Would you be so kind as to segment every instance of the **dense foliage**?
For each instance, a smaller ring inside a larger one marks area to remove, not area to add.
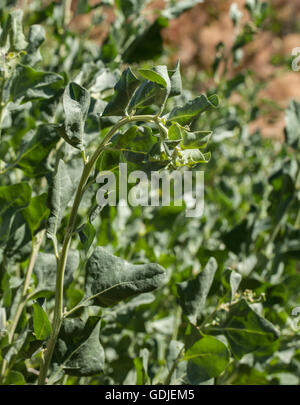
[[[251,71],[244,70],[231,77],[226,74],[229,64],[238,66],[243,56],[243,48],[259,32],[268,13],[268,5],[258,0],[245,1],[252,21],[239,25],[239,10],[233,7],[230,14],[237,33],[231,50],[219,43],[211,71],[201,74],[201,80],[214,80],[214,86],[205,94],[195,94],[194,85],[181,77],[179,61],[175,67],[166,67],[161,32],[168,22],[201,1],[168,1],[164,10],[157,13],[151,23],[142,12],[147,0],[103,1],[91,7],[84,1],[78,1],[77,14],[88,14],[97,8],[94,23],[99,25],[102,7],[113,8],[115,18],[101,47],[68,28],[69,2],[51,3],[45,8],[33,1],[23,26],[21,9],[10,9],[14,1],[1,1],[0,72],[0,174],[0,360],[2,384],[293,384],[299,384],[300,370],[299,329],[291,312],[299,305],[300,215],[300,104],[293,100],[286,112],[285,142],[281,144],[262,138],[259,133],[249,134],[246,125],[257,116],[256,94],[259,88]],[[99,206],[96,199],[98,189],[97,178],[100,172],[117,169],[120,162],[127,162],[129,172],[139,169],[147,173],[165,170],[205,170],[205,210],[202,218],[186,218],[184,206],[157,207]],[[241,98],[240,106],[233,107],[228,98],[237,90]]]

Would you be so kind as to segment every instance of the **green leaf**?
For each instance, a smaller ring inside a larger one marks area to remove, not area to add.
[[[177,284],[177,289],[179,296],[179,301],[182,308],[184,312],[187,316],[189,320],[192,324],[197,324],[197,321],[201,314],[205,306],[206,300],[213,282],[214,278],[217,268],[217,263],[214,258],[210,258],[206,265],[200,274],[193,279]]]
[[[294,100],[291,100],[288,107],[286,110],[285,115],[285,141],[287,144],[295,149],[299,150],[300,144],[300,103]]]
[[[6,52],[17,52],[22,50],[26,48],[27,44],[23,33],[22,26],[23,11],[20,9],[10,12],[4,28],[1,34],[0,41],[0,46],[5,48]]]
[[[40,195],[32,198],[28,207],[25,208],[22,212],[22,214],[28,225],[31,231],[32,235],[34,235],[34,233],[39,227],[42,221],[47,218],[50,212],[48,208],[46,208],[46,205],[47,193],[44,193]]]
[[[145,292],[149,292],[161,286],[165,275],[164,269],[160,265],[151,263],[135,265],[131,264],[124,260],[109,253],[103,248],[98,246],[87,262],[86,271],[85,291],[87,297],[91,296],[95,296],[95,303],[100,306],[111,306],[123,300]]]
[[[28,39],[28,45],[26,49],[26,56],[25,54],[22,60],[23,64],[32,66],[41,61],[42,59],[41,52],[40,54],[39,48],[41,45],[45,40],[45,32],[44,28],[40,25],[32,25],[29,30]]]
[[[44,124],[46,125],[41,125],[36,129],[35,133],[30,132],[25,135],[22,139],[19,154],[15,163],[11,164],[21,168],[25,174],[30,177],[38,177],[44,175],[50,170],[47,163],[50,151],[56,144],[60,138],[58,127],[56,124]]]
[[[10,371],[5,379],[4,384],[7,385],[25,385],[26,383],[26,381],[22,373],[18,371],[13,370],[11,371]]]
[[[184,131],[183,140],[181,143],[181,148],[183,149],[204,148],[206,147],[211,137],[212,133],[212,131],[202,131],[190,132]]]
[[[185,352],[184,360],[188,361],[187,370],[188,379],[191,384],[198,384],[202,382],[218,376],[226,369],[230,359],[230,354],[224,343],[217,339],[211,336],[205,336],[197,342]]]
[[[50,322],[46,313],[39,303],[34,303],[33,306],[33,326],[35,335],[37,340],[45,340],[49,338],[52,330]]]
[[[174,70],[169,70],[168,72],[170,79],[171,85],[171,89],[169,97],[171,97],[181,95],[182,91],[182,83],[180,71],[180,64],[179,59]]]
[[[131,162],[135,164],[139,165],[144,163],[147,157],[147,154],[143,152],[137,152],[126,150],[124,151],[123,152],[123,156],[126,160],[127,162]]]
[[[28,66],[22,65],[18,65],[15,70],[12,80],[11,89],[11,94],[13,101],[20,99],[24,102],[28,101],[39,100],[46,100],[51,98],[58,94],[64,85],[64,78],[56,73],[48,72],[38,71]]]
[[[151,303],[155,300],[155,296],[151,293],[145,293],[137,296],[125,303],[123,302],[119,303],[114,309],[113,312],[109,309],[104,317],[105,321],[110,322],[127,323],[131,321],[133,316],[139,311],[139,307],[145,308],[146,305],[149,309]]]
[[[212,108],[217,107],[219,103],[218,98],[216,95],[211,96],[207,98],[204,94],[190,101],[182,107],[176,107],[171,111],[167,117],[167,120],[171,122],[174,121],[182,125],[188,125],[196,118],[202,113]]]
[[[63,99],[63,104],[65,115],[65,124],[66,136],[63,138],[73,146],[81,150],[85,149],[84,148],[84,126],[90,104],[90,96],[88,91],[76,83],[72,81],[66,88],[64,92]]]
[[[268,211],[269,217],[273,222],[275,226],[280,222],[286,213],[289,206],[295,195],[295,180],[293,174],[292,175],[294,165],[290,162],[286,160],[282,165],[280,169],[273,174],[269,179],[269,182],[272,186],[272,190],[268,197],[269,203]]]
[[[170,127],[168,130],[168,137],[170,140],[179,141],[179,143],[182,139],[183,128],[178,124],[175,121]]]
[[[105,150],[100,158],[97,163],[97,165],[99,169],[99,171],[113,170],[117,168],[118,167],[121,160],[121,151],[107,150]]]
[[[104,350],[100,342],[100,320],[96,317],[89,317],[86,322],[78,318],[72,319],[65,319],[63,322],[54,354],[54,360],[56,359],[66,373],[73,376],[89,376],[101,373],[103,371],[105,358]]]
[[[227,291],[231,293],[231,301],[233,300],[235,295],[237,292],[242,279],[242,276],[238,273],[237,272],[230,269],[226,269],[223,274],[222,277],[221,281],[226,290]]]
[[[51,239],[55,239],[57,231],[59,227],[61,221],[69,202],[73,196],[74,190],[75,192],[74,185],[68,173],[67,168],[63,160],[60,160],[58,164],[57,170],[53,178],[53,183],[49,191],[48,206],[50,209],[50,216],[48,220],[47,236]]]
[[[165,69],[163,69],[163,75],[159,73],[159,69],[158,71],[153,70],[156,68],[152,69],[138,69],[138,72],[146,79],[150,81],[158,84],[166,88],[167,86],[167,82],[163,76],[165,75]]]
[[[160,81],[164,81],[165,84],[159,84],[155,82],[148,80],[144,82],[138,87],[131,100],[128,108],[128,112],[138,108],[143,108],[154,104],[158,106],[162,109],[170,93],[171,87],[171,83],[168,74],[167,67],[164,65],[160,65],[153,68],[153,77],[157,82],[160,76]]]
[[[169,19],[173,19],[177,18],[183,13],[189,10],[198,4],[203,3],[203,0],[180,0],[182,1],[172,2],[170,7],[166,7],[162,12],[162,15],[168,18]]]
[[[82,246],[85,252],[87,253],[92,244],[94,239],[96,235],[96,231],[92,224],[89,222],[87,222],[81,230],[80,228],[79,234],[80,240],[82,244]]]
[[[14,262],[21,262],[27,259],[31,252],[32,248],[32,234],[29,227],[24,219],[23,215],[23,211],[18,211],[13,217],[9,231],[9,237],[6,244],[5,250],[5,254],[7,258]]]
[[[43,291],[49,291],[54,292],[56,283],[56,274],[57,262],[56,258],[54,254],[50,253],[39,252],[34,268],[34,273],[37,278],[37,284],[36,291],[40,292]],[[73,275],[74,271],[78,268],[79,264],[79,252],[76,250],[70,250],[68,256],[66,265],[64,281],[64,285],[66,286],[71,283],[73,279]]]
[[[273,324],[254,311],[244,299],[231,306],[230,310],[224,323],[222,326],[222,330],[224,331],[230,345],[231,350],[235,356],[239,359],[244,355],[270,345],[279,337],[279,332],[273,325]]]
[[[12,216],[12,214],[28,206],[30,202],[31,192],[31,188],[28,183],[24,182],[20,182],[22,183],[12,184],[8,186],[4,186],[0,187],[0,216],[7,215]]]
[[[210,160],[211,156],[210,152],[204,153],[203,153],[198,149],[188,149],[181,151],[179,154],[180,157],[179,161],[179,165],[190,166],[194,166],[195,164],[204,163],[208,163]]]
[[[139,86],[140,83],[131,70],[129,66],[122,74],[120,80],[116,84],[114,88],[115,93],[110,101],[105,108],[102,116],[122,116],[126,114],[126,109],[131,98],[136,88]]]
[[[114,148],[121,150],[129,150],[139,152],[148,152],[153,146],[158,139],[152,136],[152,132],[150,128],[145,126],[140,126],[133,125],[124,133],[118,132],[116,136],[111,139],[112,145],[113,143]]]
[[[31,188],[28,183],[22,182],[23,183],[12,184],[8,186],[4,186],[0,187],[0,246],[8,240],[10,234],[10,230],[15,214],[19,211],[25,208],[29,205],[31,197]]]
[[[136,357],[134,360],[134,363],[136,371],[137,378],[136,379],[136,385],[144,385],[144,372],[142,359],[140,357]]]
[[[155,83],[148,81],[144,81],[138,88],[132,98],[129,104],[128,109],[129,113],[138,108],[143,108],[147,106],[154,105],[161,105],[165,99],[165,89],[162,90],[160,86]]]
[[[110,69],[102,67],[96,74],[91,87],[90,86],[90,91],[93,93],[100,93],[108,89],[112,89],[116,85],[117,79],[117,75],[116,71],[111,71]]]

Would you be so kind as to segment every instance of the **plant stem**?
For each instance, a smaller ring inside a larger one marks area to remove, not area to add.
[[[136,116],[123,118],[113,126],[104,138],[92,156],[90,160],[88,160],[84,167],[80,181],[78,186],[68,222],[60,255],[57,264],[56,283],[55,300],[54,315],[52,325],[52,332],[45,351],[45,355],[41,367],[38,382],[39,385],[44,385],[59,332],[64,315],[63,312],[63,291],[64,276],[68,253],[76,222],[78,209],[89,177],[93,168],[99,157],[117,130],[122,126],[130,122],[137,121],[155,121],[153,115],[138,115]]]
[[[174,326],[174,330],[172,335],[172,339],[170,340],[176,340],[178,335],[180,323],[182,314],[182,310],[180,306],[178,305],[176,309],[175,318]]]
[[[45,229],[40,232],[36,238],[33,243],[32,253],[29,262],[22,293],[21,303],[20,307],[23,309],[26,303],[27,297],[27,291],[29,287],[33,270],[37,257],[39,250],[45,234]],[[18,309],[15,316],[14,317],[12,325],[10,332],[10,344],[13,339],[13,338],[22,310],[21,311]],[[17,316],[18,311],[19,312],[20,312],[19,316]]]
[[[12,321],[8,336],[8,342],[10,345],[13,341],[14,335],[22,313],[25,306],[28,300],[29,296],[27,295],[27,291],[29,287],[33,270],[37,257],[39,250],[45,234],[45,230],[42,230],[36,237],[33,241],[32,251],[30,257],[25,279],[21,296],[15,313],[12,319]],[[7,372],[8,362],[4,359],[2,366],[1,376],[4,378]]]

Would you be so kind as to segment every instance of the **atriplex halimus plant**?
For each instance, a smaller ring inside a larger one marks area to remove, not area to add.
[[[217,96],[200,96],[181,107],[176,107],[167,114],[164,112],[167,98],[181,94],[181,81],[178,63],[174,71],[168,71],[166,66],[157,66],[152,69],[138,69],[139,80],[129,67],[122,74],[114,89],[114,95],[106,106],[101,117],[119,117],[90,156],[86,153],[84,126],[90,104],[90,96],[88,91],[74,82],[68,84],[63,96],[63,102],[65,114],[65,124],[58,129],[68,143],[81,151],[84,164],[79,184],[76,191],[62,159],[58,163],[49,200],[50,216],[48,221],[47,236],[52,239],[57,262],[54,314],[52,324],[52,331],[45,352],[39,376],[39,384],[44,384],[57,340],[64,320],[72,313],[81,307],[94,303],[99,306],[111,306],[122,300],[138,294],[151,291],[162,284],[164,271],[161,266],[154,264],[132,265],[108,253],[102,247],[97,247],[87,261],[85,287],[85,296],[79,304],[69,310],[65,310],[63,304],[65,272],[69,256],[72,237],[78,231],[77,212],[85,190],[89,183],[94,180],[94,169],[97,164],[102,172],[117,161],[128,161],[135,167],[141,167],[148,171],[171,167],[194,166],[200,163],[206,163],[209,159],[209,154],[201,152],[201,148],[206,147],[211,131],[190,131],[189,126],[195,118],[210,108],[218,105]],[[74,359],[69,357],[64,369],[81,374],[86,367],[88,374],[99,372],[102,361],[96,357],[91,360],[89,356],[77,353]],[[67,206],[75,191],[75,196],[61,245],[57,238],[57,232]],[[157,106],[157,114],[138,114],[139,111],[153,105]],[[97,322],[93,328],[100,328]],[[88,345],[84,351],[90,351]]]
[[[66,78],[55,73],[40,72],[25,63],[32,61],[43,38],[43,31],[34,27],[35,35],[29,36],[29,46],[24,37],[16,36],[13,28],[20,25],[21,13],[13,12],[7,26],[8,35],[2,34],[2,45],[5,58],[2,73],[2,115],[17,108],[23,103],[49,99],[55,96],[58,104],[62,98],[64,122],[40,125],[35,134],[25,139],[19,154],[15,161],[2,168],[3,175],[16,166],[28,172],[35,170],[35,175],[47,173],[47,169],[40,164],[49,145],[55,145],[59,138],[75,148],[73,154],[80,153],[83,162],[80,179],[75,179],[70,175],[68,166],[58,151],[47,199],[48,213],[47,226],[38,233],[42,218],[37,219],[39,207],[46,202],[44,194],[28,205],[31,193],[30,186],[24,182],[1,187],[1,214],[6,214],[8,222],[0,225],[10,230],[12,218],[22,209],[27,208],[23,215],[34,236],[31,256],[7,338],[7,343],[12,345],[15,332],[26,304],[33,302],[33,328],[38,342],[46,342],[46,347],[42,349],[38,383],[55,382],[63,374],[87,376],[102,372],[104,365],[104,351],[99,340],[100,317],[96,316],[89,317],[86,322],[72,316],[86,306],[109,307],[131,297],[154,290],[163,284],[165,270],[158,264],[132,264],[109,253],[99,245],[90,255],[90,250],[95,234],[91,219],[97,214],[97,206],[90,213],[90,219],[81,223],[78,213],[85,191],[96,183],[97,172],[115,169],[120,162],[127,162],[130,170],[142,169],[149,174],[153,171],[195,166],[209,161],[210,155],[201,151],[207,145],[212,131],[191,130],[191,125],[204,112],[218,105],[218,98],[214,95],[209,96],[201,95],[190,101],[167,112],[165,107],[169,98],[180,95],[182,89],[179,62],[173,71],[162,65],[149,69],[138,69],[134,73],[130,67],[124,70],[114,87],[114,92],[108,103],[98,102],[91,96],[89,91],[76,82],[66,83]],[[64,285],[70,274],[79,266],[79,251],[71,248],[72,239],[76,234],[80,236],[85,257],[85,268],[84,297],[68,310],[64,306]],[[94,119],[100,120],[101,129],[107,128],[99,142],[97,134],[93,138],[93,144],[86,131],[89,111],[96,111]],[[49,287],[54,284],[55,301],[51,323],[42,301],[49,296]],[[46,230],[47,238],[53,242],[54,257],[50,252],[38,253]],[[10,357],[6,356],[2,363],[2,379],[6,378],[11,367]],[[35,288],[29,288],[34,268],[37,281]],[[28,154],[36,148],[36,161]],[[66,85],[62,97],[57,90]],[[31,38],[37,42],[30,45]]]
[[[44,10],[30,8],[29,22],[44,22],[47,30],[47,46],[38,50],[45,37],[42,26],[33,25],[25,36],[22,32],[20,11],[1,13],[1,88],[0,201],[0,363],[2,384],[36,384],[40,372],[40,382],[51,384],[188,384],[270,383],[277,380],[278,361],[282,370],[296,371],[299,339],[295,331],[285,327],[285,314],[298,305],[299,273],[293,261],[299,257],[299,180],[296,153],[282,166],[282,156],[289,156],[290,148],[277,157],[271,145],[257,135],[248,137],[246,123],[255,117],[257,88],[249,85],[250,75],[242,70],[229,79],[222,73],[231,62],[224,44],[220,44],[211,71],[201,73],[201,83],[210,83],[213,74],[217,84],[208,97],[181,90],[179,66],[169,72],[166,67],[138,70],[136,63],[158,57],[162,51],[162,42],[158,30],[187,7],[200,1],[171,2],[154,23],[141,24],[140,0],[115,2],[116,19],[102,48],[68,29],[63,6],[71,2],[50,3]],[[200,152],[210,138],[208,128],[215,128],[212,159],[205,176],[205,215],[201,218],[186,218],[181,208],[175,206],[159,208],[98,207],[96,197],[99,186],[96,181],[101,172],[117,172],[120,164],[127,164],[129,176],[138,169],[145,174],[202,170],[202,163],[210,156]],[[234,7],[231,14],[236,28],[236,37],[231,53],[236,63],[241,62],[241,50],[255,33],[254,24],[244,26],[238,23],[240,13]],[[293,102],[287,112],[287,144],[298,151],[299,105]],[[247,8],[258,29],[266,10],[259,1],[246,1]],[[246,109],[234,107],[228,97],[238,90],[245,101]],[[78,2],[82,13],[88,12],[88,2]],[[213,109],[218,104],[214,92],[222,97],[222,109]],[[267,179],[274,161],[277,172]],[[132,64],[136,69],[124,68],[124,63]],[[198,77],[192,88],[200,86]],[[154,296],[150,291],[161,286]],[[277,328],[282,329],[279,340]]]

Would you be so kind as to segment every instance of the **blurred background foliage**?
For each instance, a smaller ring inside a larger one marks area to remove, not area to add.
[[[274,0],[268,3],[255,0],[223,1],[144,1],[134,0],[70,1],[58,2],[21,1],[16,4],[24,11],[24,31],[27,38],[28,26],[41,23],[46,31],[46,39],[41,46],[41,59],[35,61],[36,68],[58,73],[87,87],[95,101],[95,109],[89,113],[87,130],[91,135],[91,141],[104,134],[112,123],[101,118],[99,127],[95,115],[110,98],[119,73],[127,65],[148,67],[161,62],[171,67],[180,59],[185,92],[170,102],[170,108],[204,92],[209,95],[217,93],[221,100],[220,107],[196,121],[195,128],[215,130],[210,146],[212,157],[205,169],[205,211],[202,218],[187,219],[182,207],[115,208],[106,206],[95,220],[95,244],[105,246],[119,256],[136,263],[156,261],[168,270],[168,283],[154,295],[148,295],[104,311],[101,338],[106,350],[107,363],[104,375],[93,377],[65,377],[65,384],[81,383],[138,384],[153,382],[224,384],[300,384],[300,354],[299,331],[295,326],[291,311],[300,304],[300,149],[300,74],[291,70],[292,49],[300,45],[299,26],[300,5],[293,1]],[[13,162],[24,134],[40,123],[61,122],[63,115],[59,101],[63,92],[59,91],[52,99],[33,104],[25,113],[16,111],[4,122],[3,139],[0,160]],[[231,354],[229,365],[221,375],[208,379],[174,363],[183,344],[189,349],[199,338],[201,333],[217,337],[229,347]],[[189,279],[193,279],[203,270],[211,257],[216,260],[217,270],[204,307],[193,322],[187,308],[190,297],[182,293]],[[4,186],[23,176],[37,192],[46,190],[54,167],[46,166],[46,171],[33,178],[25,160],[16,171],[1,177],[0,184]],[[82,275],[77,268],[75,278],[66,291],[67,306],[75,305],[82,298],[83,282]],[[81,206],[80,216],[84,222],[96,192],[92,186]],[[59,146],[59,151],[66,159],[75,179],[78,172],[72,152]],[[259,327],[265,332],[266,325],[260,316],[273,323],[280,336],[266,334],[259,340]],[[12,266],[10,281],[2,275],[2,292],[12,287],[16,269]],[[15,360],[14,369],[26,375],[27,381],[31,381],[23,360]],[[15,250],[5,246],[7,256],[13,261]],[[27,320],[25,312],[17,331],[21,333]],[[1,8],[0,22],[7,20],[7,9]],[[257,337],[245,337],[245,330],[256,330]],[[227,329],[233,322],[238,330],[230,335]],[[233,279],[237,273],[240,281],[235,289]],[[73,243],[76,249],[82,242],[78,237]],[[21,264],[29,254],[22,250]],[[16,2],[1,0],[8,7]],[[47,244],[41,246],[44,252],[50,251]],[[17,131],[12,125],[18,123]]]
[[[259,111],[256,117],[250,124],[251,133],[259,128],[263,135],[282,139],[284,124],[284,110],[288,105],[290,99],[299,99],[300,85],[300,77],[291,70],[291,54],[293,49],[299,46],[300,24],[299,26],[300,6],[297,1],[274,0],[269,2],[269,9],[268,14],[259,31],[243,49],[243,58],[238,65],[231,63],[227,72],[227,77],[231,77],[246,69],[252,72],[255,76],[255,84],[260,87],[255,100]],[[230,59],[230,50],[234,41],[234,33],[239,29],[232,24],[230,16],[230,9],[234,3],[241,14],[238,25],[248,23],[251,19],[249,14],[244,8],[245,0],[211,0],[201,2],[177,17],[167,22],[161,22],[161,35],[164,51],[163,62],[172,65],[179,59],[187,82],[193,91],[205,91],[214,84],[213,77],[207,78],[207,73],[211,68],[215,58],[216,50],[221,42],[225,45],[225,53]],[[71,4],[71,11],[68,17],[68,29],[82,35],[84,40],[88,39],[100,46],[104,43],[112,23],[116,17],[114,9],[108,5],[103,7],[96,7],[102,2],[95,0],[91,1],[73,0]],[[37,23],[47,16],[47,5],[49,11],[55,2],[47,1],[31,1],[21,0],[16,4],[25,10],[27,24]],[[167,8],[167,2],[163,0],[147,1],[146,7],[141,9],[141,18],[153,22],[157,17],[157,11]],[[134,8],[126,0],[123,6],[126,10],[128,20],[134,19],[132,12]],[[238,105],[241,101],[238,92],[234,92],[230,103]],[[39,17],[29,16],[33,9],[43,9],[43,13],[39,12]],[[44,47],[44,57],[51,59],[51,53]],[[103,1],[102,4],[110,4],[113,2]],[[139,26],[139,19],[134,23]],[[225,69],[220,66],[220,73]],[[152,56],[148,51],[148,59]],[[155,42],[160,47],[161,43]],[[249,86],[255,85],[250,82]]]

